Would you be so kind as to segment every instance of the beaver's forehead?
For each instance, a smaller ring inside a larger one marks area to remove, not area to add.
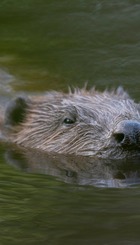
[[[91,97],[93,96],[80,97],[82,96],[77,96],[70,99],[66,98],[61,101],[61,104],[64,109],[64,110],[68,108],[75,107],[78,114],[80,115],[84,115],[88,117],[94,117],[94,116],[98,118],[115,118],[119,116],[129,118],[134,118],[140,120],[140,113],[137,108],[135,103],[132,100],[128,99],[118,99],[116,98],[112,99],[111,97],[96,95],[98,96]]]
[[[120,114],[124,115],[127,113],[131,114],[135,114],[136,116],[140,117],[140,115],[136,105],[131,99],[124,99],[117,96],[113,96],[109,94],[103,94],[105,93],[100,94],[99,93],[92,95],[92,96],[88,94],[89,95],[84,96],[80,94],[68,94],[63,97],[61,96],[56,96],[54,95],[48,98],[48,96],[44,96],[42,100],[34,100],[31,106],[32,107],[39,110],[48,112],[49,110],[52,114],[53,111],[61,113],[61,112],[64,113],[66,111],[78,113],[86,114],[86,115],[94,113],[105,115],[112,115],[116,114],[116,115]]]
[[[102,106],[105,108],[103,109],[110,107],[114,107],[118,108],[124,106],[122,107],[127,107],[128,102],[125,100],[112,99],[111,97],[101,96],[102,95],[99,95],[95,96],[84,96],[86,97],[80,96],[74,96],[70,98],[65,98],[61,100],[61,105],[65,106],[69,106],[72,105],[76,107],[80,107],[78,106],[85,108],[85,107],[90,108],[97,108]]]

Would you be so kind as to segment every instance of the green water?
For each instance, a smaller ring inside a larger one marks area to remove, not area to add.
[[[87,80],[89,87],[95,85],[100,89],[122,85],[136,100],[140,101],[140,79],[140,0],[124,0],[120,1],[114,0],[38,0],[0,0],[0,93],[3,103],[17,91],[44,91],[49,89],[66,90],[69,85],[82,87]],[[43,173],[35,173],[27,171],[23,171],[16,166],[8,163],[5,156],[5,147],[1,145],[0,154],[0,245],[22,244],[59,245],[67,244],[74,245],[91,245],[95,244],[112,245],[140,245],[140,184],[130,188],[100,188],[93,185],[84,185],[77,183],[67,183],[57,177]]]
[[[134,88],[134,82],[137,88],[139,84],[139,61],[140,47],[139,43],[140,37],[139,31],[140,11],[140,5],[138,0],[125,0],[121,1],[113,0],[109,1],[99,0],[90,0],[86,1],[82,0],[67,0],[63,1],[53,0],[27,0],[22,0],[18,1],[14,0],[1,0],[0,5],[0,61],[1,67],[8,70],[15,78],[13,85],[16,90],[27,90],[66,89],[68,85],[82,86],[87,80],[90,86],[94,84],[103,88],[122,84],[129,90],[133,89],[137,95],[137,89]]]

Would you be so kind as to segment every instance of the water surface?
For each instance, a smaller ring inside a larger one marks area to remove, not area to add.
[[[138,0],[125,0],[121,1],[113,0],[108,1],[100,0],[50,0],[19,0],[0,0],[0,93],[1,97],[0,102],[4,104],[18,91],[32,92],[36,91],[40,92],[50,89],[67,91],[67,86],[77,86],[82,87],[88,81],[88,87],[95,86],[101,90],[122,85],[138,102],[140,98],[140,84],[139,80],[140,74],[139,66],[140,62],[140,4]],[[0,244],[4,245],[19,244],[43,244],[57,245],[66,244],[75,245],[80,244],[135,245],[140,244],[140,235],[139,231],[140,221],[140,187],[139,182],[133,185],[113,186],[96,186],[90,182],[77,182],[71,171],[62,171],[62,175],[55,175],[51,172],[47,173],[43,168],[38,171],[31,171],[31,166],[25,166],[18,156],[14,161],[8,161],[6,153],[9,147],[1,145],[0,152]]]

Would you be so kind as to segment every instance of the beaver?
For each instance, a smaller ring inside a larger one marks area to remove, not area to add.
[[[73,154],[81,156],[95,156],[99,158],[122,159],[128,157],[140,156],[140,104],[134,102],[121,86],[115,90],[99,92],[94,88],[89,90],[85,89],[75,89],[67,93],[51,91],[47,92],[42,95],[18,96],[10,102],[5,111],[2,129],[4,139],[9,142],[12,142],[30,149],[31,148],[47,152],[66,154]]]

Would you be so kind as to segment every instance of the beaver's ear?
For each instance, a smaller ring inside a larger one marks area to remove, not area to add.
[[[9,126],[15,126],[19,124],[24,121],[24,120],[28,106],[29,102],[29,99],[26,97],[20,96],[10,102],[7,107],[6,111],[5,112],[5,126],[11,127]]]

